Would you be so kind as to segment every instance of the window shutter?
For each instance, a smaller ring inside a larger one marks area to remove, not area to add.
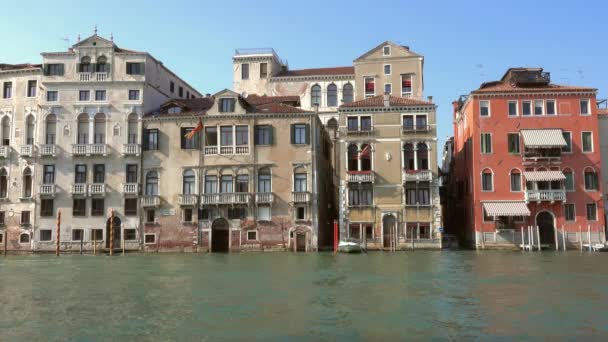
[[[186,137],[185,139],[186,129],[184,128],[180,128],[180,135],[181,149],[184,149],[186,146]]]
[[[145,73],[145,63],[141,62],[143,63],[140,63],[140,67],[139,72],[140,70],[139,74],[144,75]]]
[[[306,144],[310,144],[310,126],[311,125],[307,124],[305,126],[305,142]]]
[[[148,130],[144,130],[143,135],[143,149],[145,150],[149,150],[148,141],[149,141],[148,136]]]
[[[105,64],[105,72],[109,73],[111,69],[111,65],[109,64]]]
[[[76,64],[77,68],[77,72],[82,72],[82,65],[81,63],[78,63]]]
[[[258,134],[259,136],[260,127],[258,126],[254,126],[254,145],[259,145],[259,141]]]
[[[48,76],[49,74],[49,65],[47,64],[46,63],[43,67],[43,75]]]
[[[96,70],[96,65],[95,63],[91,63],[90,66],[90,72],[95,72]]]
[[[59,64],[58,71],[59,76],[63,76],[64,74],[64,64]]]
[[[270,145],[274,145],[275,137],[275,130],[274,126],[271,125],[270,128],[270,137],[269,141]]]
[[[295,144],[295,125],[293,124],[291,125],[290,126],[291,142],[291,144]]]

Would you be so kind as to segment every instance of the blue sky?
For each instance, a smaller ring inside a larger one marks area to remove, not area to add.
[[[607,97],[608,29],[605,24],[608,1],[502,1],[494,3],[490,1],[316,1],[238,1],[208,2],[187,0],[158,2],[148,1],[56,1],[39,1],[5,2],[0,15],[0,28],[4,48],[0,53],[0,63],[41,62],[40,51],[63,51],[68,45],[60,39],[67,36],[73,44],[78,33],[84,38],[92,34],[94,25],[98,25],[100,35],[107,36],[113,33],[117,44],[125,48],[148,51],[203,93],[231,87],[231,57],[235,48],[256,47],[272,47],[294,68],[351,65],[352,60],[383,41],[389,40],[406,45],[425,56],[425,95],[432,95],[438,106],[439,139],[441,144],[451,133],[451,101],[479,86],[480,82],[498,79],[509,66],[541,66],[551,73],[553,82],[597,87],[600,98]]]

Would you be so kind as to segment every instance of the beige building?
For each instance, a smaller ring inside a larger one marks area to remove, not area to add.
[[[16,65],[0,64],[0,85],[2,92],[0,96],[0,243],[0,248],[12,251],[31,251],[32,233],[36,222],[34,197],[35,191],[34,174],[36,170],[35,157],[32,153],[36,135],[36,123],[40,114],[38,102],[41,93],[40,86],[40,65],[22,64]]]
[[[242,96],[227,89],[209,97],[190,100],[170,100],[158,111],[145,116],[144,123],[143,181],[144,187],[142,203],[145,226],[145,250],[200,250],[216,252],[246,250],[266,250],[270,249],[312,251],[331,242],[329,201],[331,197],[329,158],[329,139],[317,116],[292,105],[299,105],[299,99],[292,97]],[[190,140],[185,136],[198,126],[200,119],[204,128]]]
[[[54,250],[57,237],[55,229],[58,211],[62,216],[60,247],[65,250],[94,249],[110,248],[109,213],[114,211],[114,248],[139,249],[141,242],[139,212],[142,131],[141,120],[143,114],[159,106],[168,99],[201,97],[199,93],[148,53],[123,49],[96,34],[71,46],[68,51],[42,53],[43,61],[41,83],[44,90],[40,99],[35,142],[32,148],[33,158],[36,162],[35,172],[38,185],[35,190],[37,207],[33,249],[40,250]]]

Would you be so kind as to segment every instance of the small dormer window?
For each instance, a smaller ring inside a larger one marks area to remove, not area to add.
[[[168,113],[171,114],[178,114],[182,112],[182,111],[181,107],[177,106],[172,107],[168,108]]]
[[[219,106],[218,111],[222,113],[230,113],[235,111],[235,99],[233,98],[221,98],[219,102]]]
[[[384,46],[383,49],[383,56],[390,56],[391,52],[390,46]]]

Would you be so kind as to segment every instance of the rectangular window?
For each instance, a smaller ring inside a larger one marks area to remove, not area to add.
[[[358,131],[358,126],[359,122],[358,117],[347,117],[347,127],[348,131]]]
[[[47,91],[47,102],[54,102],[58,101],[58,91]]]
[[[404,115],[403,118],[402,128],[405,130],[413,130],[414,128],[414,116],[410,115]]]
[[[127,164],[126,167],[126,183],[137,183],[138,179],[138,165],[136,164]]]
[[[371,206],[373,203],[373,190],[370,188],[349,188],[349,206]]]
[[[136,216],[137,214],[137,198],[126,198],[124,202],[124,212],[126,216]]]
[[[220,145],[223,146],[232,146],[233,144],[233,127],[231,126],[221,126],[220,129]]]
[[[369,116],[363,116],[361,117],[360,118],[360,123],[361,131],[371,131],[372,127],[371,126],[371,117]]]
[[[76,217],[81,217],[86,215],[86,199],[74,199],[73,202],[73,210],[72,215]]]
[[[571,132],[562,132],[564,138],[567,144],[565,145],[567,146],[562,147],[562,152],[568,153],[572,152],[572,141]]]
[[[384,71],[384,75],[390,75],[391,73],[391,65],[389,64],[385,64],[383,69]]]
[[[106,90],[96,90],[95,93],[95,101],[105,101],[106,99]]]
[[[256,125],[255,128],[255,134],[254,143],[257,145],[271,145],[272,143],[272,133],[273,127],[270,125]]]
[[[180,98],[183,97],[183,88],[184,87],[180,86],[178,88],[178,95]]]
[[[575,204],[571,203],[566,203],[565,205],[564,203],[565,220],[568,221],[575,221]]]
[[[229,208],[228,209],[228,218],[236,220],[237,219],[243,219],[247,216],[247,212],[245,207],[231,207]]]
[[[140,91],[138,90],[129,90],[128,93],[128,99],[131,101],[135,101],[139,100],[140,96]]]
[[[384,46],[383,49],[383,56],[390,56],[391,52],[390,51],[390,46]]]
[[[519,134],[517,133],[508,133],[508,152],[511,154],[519,154],[520,152],[520,143]]]
[[[198,145],[198,133],[194,134],[196,135],[190,139],[185,135],[189,134],[193,129],[194,131],[194,127],[181,127],[180,130],[181,149],[189,150],[192,149],[197,149]]]
[[[170,81],[170,92],[173,93],[175,92],[175,83],[172,81]]]
[[[492,152],[492,138],[490,133],[481,133],[481,153],[484,154],[491,154]]]
[[[490,116],[490,102],[486,100],[481,100],[483,101],[479,101],[480,107],[480,116],[482,117],[486,117]]]
[[[257,240],[257,231],[248,231],[247,234],[247,240],[253,240],[253,241]]]
[[[269,205],[259,205],[257,209],[257,217],[258,221],[270,221],[271,219],[271,209]]]
[[[492,173],[488,172],[484,172],[482,175],[482,191],[487,191],[485,192],[493,191],[493,177]]]
[[[574,191],[574,176],[572,172],[571,171],[567,171],[565,172],[564,173],[565,179],[564,183],[566,191]]]
[[[292,144],[299,145],[309,144],[308,133],[308,125],[306,124],[293,124],[292,126],[291,124],[292,136]]]
[[[12,82],[4,82],[3,87],[3,98],[6,99],[11,98],[12,96]]]
[[[265,79],[263,78],[267,78],[268,74],[267,67],[267,63],[260,63],[260,78]]]
[[[88,90],[80,90],[79,93],[79,101],[90,101],[90,91]]]
[[[193,221],[193,209],[189,208],[185,208],[184,210],[183,208],[183,222],[190,223]]]
[[[546,100],[545,104],[546,108],[545,107],[546,115],[556,115],[556,101],[554,100]]]
[[[129,228],[131,229],[124,229],[124,240],[129,241],[133,241],[137,239],[136,229],[135,229]]]
[[[375,81],[373,77],[365,77],[364,80],[364,85],[365,97],[370,97],[375,95]]]
[[[301,173],[299,173],[294,175],[294,192],[306,192],[308,191],[307,184],[307,174]]]
[[[144,73],[144,63],[138,62],[127,62],[126,65],[126,73],[129,75],[143,75]]]
[[[236,188],[236,192],[244,193],[249,192],[249,180],[248,175],[238,175],[236,178],[235,186]]]
[[[592,171],[585,171],[584,174],[584,180],[585,190],[592,191],[598,190],[599,186],[598,177],[596,172]]]
[[[580,100],[580,114],[583,115],[588,115],[590,114],[589,107],[589,100]]]
[[[218,107],[219,112],[224,113],[231,113],[235,111],[235,104],[236,100],[233,98],[223,98],[219,100],[219,109]]]
[[[82,241],[84,238],[84,233],[83,229],[72,229],[72,241]]]
[[[97,242],[98,241],[103,241],[103,229],[91,229],[91,241]]]
[[[521,174],[519,173],[514,172],[512,173],[511,174],[511,191],[514,192],[519,192],[522,190],[521,185]]]
[[[205,177],[205,189],[204,189],[206,194],[217,193],[218,189],[217,176],[214,176],[208,175],[206,176]]]
[[[103,216],[105,211],[105,202],[104,198],[93,198],[91,201],[91,216]]]
[[[148,233],[144,235],[144,243],[147,244],[155,244],[156,236],[156,234],[152,233]]]
[[[384,86],[384,93],[387,94],[391,94],[392,92],[392,84],[388,83],[387,82]]]
[[[516,101],[508,101],[508,115],[511,116],[517,116],[518,114],[518,102]]]
[[[40,204],[41,204],[40,209],[40,216],[45,217],[52,217],[54,214],[54,200],[52,199],[41,199]]]
[[[42,242],[47,242],[52,241],[52,230],[48,229],[44,229],[39,231],[39,240]]]
[[[46,64],[43,71],[44,75],[49,76],[62,76],[64,73],[64,64]]]
[[[305,220],[306,218],[306,207],[302,206],[299,206],[295,208],[295,219],[298,220]]]
[[[155,223],[155,210],[151,209],[146,211],[146,223]]]
[[[248,136],[249,138],[248,131],[248,126],[236,126],[235,129],[236,141],[236,145],[239,146],[248,145]]]
[[[94,174],[93,183],[102,184],[100,183],[105,183],[105,165],[103,164],[94,164],[93,166],[93,170]]]
[[[217,129],[217,127],[206,127],[204,137],[206,146],[217,146],[218,142]]]
[[[596,221],[597,219],[597,211],[596,204],[594,203],[590,203],[586,204],[586,212],[587,220],[590,221]]]
[[[543,100],[534,100],[534,115],[539,116],[539,115],[543,115],[543,108],[544,110]]]
[[[531,101],[523,101],[522,104],[522,115],[525,116],[530,116],[531,114]]]
[[[246,80],[249,79],[249,64],[241,64],[241,78],[242,80]]]
[[[54,184],[55,177],[55,170],[54,165],[44,165],[43,170],[43,184]]]
[[[87,175],[87,165],[83,164],[79,164],[75,165],[75,174],[74,172],[75,178],[74,183],[77,184],[82,184],[86,183]]]
[[[220,192],[223,193],[232,193],[233,191],[233,177],[230,175],[222,175],[220,178]]]
[[[37,93],[37,81],[35,80],[29,80],[27,84],[27,97],[35,97]]]
[[[411,96],[412,92],[412,75],[403,75],[401,76],[402,88],[401,90],[402,96]]]
[[[593,152],[592,132],[582,132],[582,148],[583,152]]]
[[[147,150],[158,150],[158,141],[159,133],[158,129],[147,129],[145,132],[144,139],[145,137],[144,144],[144,149]]]
[[[5,213],[4,211],[0,211],[0,225],[5,225]]]
[[[188,91],[186,91],[186,99],[189,99],[190,97],[190,92]]]

